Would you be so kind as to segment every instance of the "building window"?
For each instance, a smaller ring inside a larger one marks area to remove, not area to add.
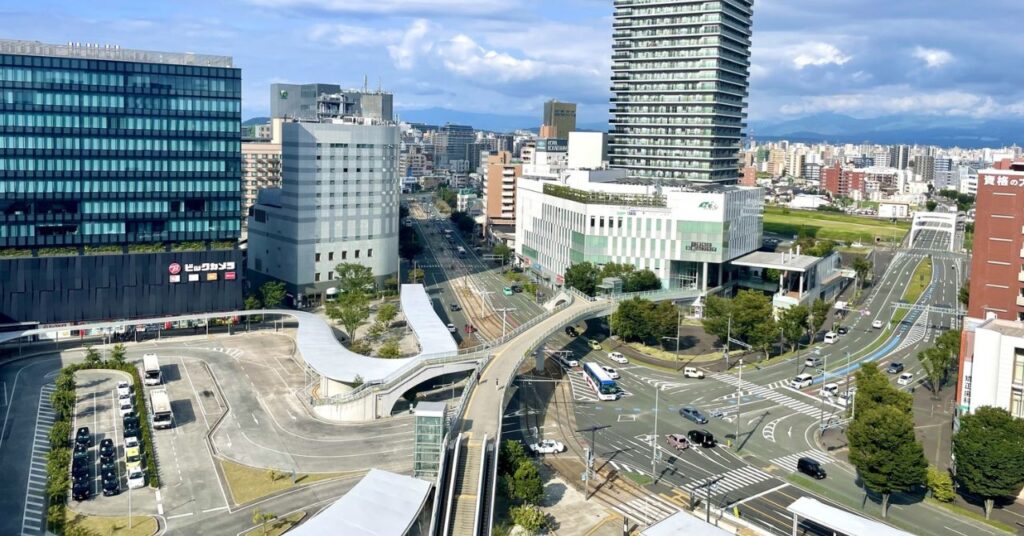
[[[321,258],[321,254],[320,253],[316,253],[315,256],[315,262],[320,262]]]
[[[321,275],[318,271],[316,274],[315,272],[314,280],[315,282],[319,282],[321,279]]]
[[[355,250],[354,258],[358,259],[359,257],[360,259],[360,250]]]
[[[348,259],[347,258],[347,251],[342,251],[341,255],[341,259],[344,260]]]
[[[1011,392],[1009,410],[1011,416],[1018,418],[1024,417],[1024,393],[1017,390],[1012,390]]]
[[[1019,385],[1024,385],[1024,349],[1016,349],[1014,356],[1014,360],[1012,378],[1012,383]]]
[[[367,257],[370,258],[372,257],[373,249],[371,248],[369,248],[367,253]]]
[[[328,281],[330,281],[334,279],[334,275],[333,271],[329,271],[328,274],[327,279],[328,277]]]
[[[327,254],[327,260],[332,261],[334,260],[334,252],[332,251],[328,251]]]

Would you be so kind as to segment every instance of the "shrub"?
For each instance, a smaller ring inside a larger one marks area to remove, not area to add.
[[[135,244],[129,244],[128,249],[129,253],[146,253],[165,252],[167,249],[166,245],[162,243],[137,243]]]
[[[401,356],[401,350],[399,345],[395,340],[390,340],[381,345],[378,351],[378,357],[382,358],[391,359],[397,358]]]
[[[536,466],[531,459],[523,459],[519,464],[514,473],[506,476],[505,480],[507,495],[511,500],[518,503],[533,504],[539,504],[543,498],[544,493],[543,488],[543,484]]]
[[[952,480],[950,474],[946,471],[941,470],[934,466],[929,466],[927,472],[927,484],[928,488],[931,492],[933,498],[941,502],[952,502],[955,497],[955,493]]]
[[[200,251],[206,249],[206,244],[201,241],[186,241],[182,242],[176,242],[171,244],[171,250],[176,252],[181,251]]]
[[[123,253],[123,246],[119,245],[100,245],[96,246],[85,246],[84,251],[86,255],[118,254]]]
[[[510,512],[510,516],[513,522],[533,534],[544,528],[547,524],[547,515],[536,506],[532,505],[522,505],[511,508]]]
[[[71,423],[63,419],[54,422],[54,423],[50,430],[49,437],[51,448],[56,449],[60,447],[66,448],[69,444],[71,432]]]
[[[74,247],[53,247],[51,248],[41,248],[37,249],[37,255],[41,257],[48,256],[78,256],[78,249]]]
[[[0,251],[0,257],[6,257],[10,258],[17,257],[31,257],[33,252],[29,249],[4,249]]]

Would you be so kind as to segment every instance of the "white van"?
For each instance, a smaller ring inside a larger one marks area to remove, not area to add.
[[[810,386],[812,383],[813,379],[812,375],[804,373],[805,374],[800,374],[793,378],[790,385],[793,389],[801,389]]]
[[[704,372],[694,367],[686,366],[683,373],[684,377],[691,378],[704,379],[705,377]]]
[[[824,337],[823,342],[827,344],[834,344],[838,339],[838,335],[834,332],[831,331],[826,333]]]
[[[806,359],[804,365],[807,367],[820,367],[823,363],[823,358],[819,356],[811,356]]]

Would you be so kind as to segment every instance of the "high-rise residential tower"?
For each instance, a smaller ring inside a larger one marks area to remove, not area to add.
[[[236,245],[240,230],[240,114],[241,74],[230,57],[122,49],[118,47],[0,40],[0,324],[16,322],[48,323],[143,317],[237,309],[242,301],[241,255]]]
[[[739,176],[739,155],[748,85],[753,0],[670,0],[655,2],[648,0],[615,0],[610,142],[609,155],[613,167],[627,169],[631,178],[672,179],[703,183],[735,183]]]

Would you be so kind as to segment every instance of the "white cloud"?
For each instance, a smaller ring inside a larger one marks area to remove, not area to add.
[[[542,64],[533,60],[517,58],[507,53],[484,49],[468,36],[459,33],[447,41],[438,43],[436,49],[437,54],[448,71],[468,78],[479,77],[505,82],[516,80],[527,80],[537,77],[543,69]]]
[[[852,59],[852,56],[844,55],[836,46],[822,42],[807,42],[794,47],[789,51],[792,55],[792,62],[796,69],[800,70],[808,66],[822,66],[832,64],[839,65],[843,65]]]
[[[415,65],[417,57],[431,49],[432,43],[428,37],[432,32],[431,24],[426,20],[420,19],[413,22],[397,44],[388,46],[388,52],[397,67],[406,70],[410,69]]]
[[[954,58],[952,54],[946,50],[917,46],[912,53],[914,57],[923,61],[926,67],[932,69],[941,67],[953,61]]]
[[[870,91],[851,93],[805,97],[781,106],[779,111],[786,115],[804,115],[823,112],[831,112],[849,114],[857,116],[874,116],[901,113],[908,113],[981,118],[998,116],[1007,114],[1020,115],[1024,112],[1024,107],[1019,103],[1001,104],[990,96],[952,90],[947,91],[923,92],[905,85],[874,88]]]
[[[397,42],[402,36],[402,32],[395,30],[383,30],[375,28],[355,26],[343,24],[330,24],[322,23],[314,26],[310,31],[309,37],[314,40],[325,41],[340,46],[378,46]]]

